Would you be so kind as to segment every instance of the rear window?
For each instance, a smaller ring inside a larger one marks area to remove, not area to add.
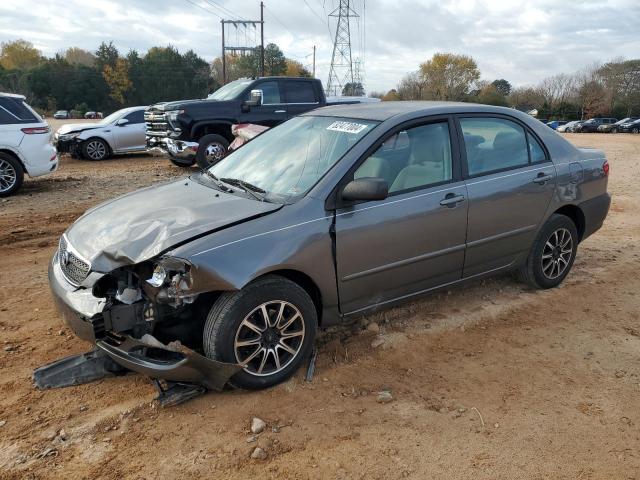
[[[29,123],[40,122],[42,121],[38,115],[20,98],[10,97],[0,97],[0,123],[4,124],[21,123]]]
[[[287,81],[285,84],[287,103],[316,103],[317,101],[312,82],[302,81]]]

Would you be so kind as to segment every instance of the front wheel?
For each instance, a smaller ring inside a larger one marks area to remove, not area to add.
[[[311,352],[316,333],[317,313],[313,302],[305,290],[295,283],[285,278],[273,275],[262,278],[248,285],[240,291],[223,293],[213,304],[206,321],[203,337],[204,352],[208,357],[219,361],[241,364],[244,368],[230,379],[230,383],[238,388],[257,389],[273,386],[291,377]]]
[[[218,134],[209,134],[202,137],[199,141],[198,149],[196,155],[196,162],[201,169],[206,169],[214,165],[225,157],[228,152],[229,143],[226,138]]]
[[[82,143],[82,153],[84,158],[90,160],[94,161],[98,161],[106,159],[109,155],[109,148],[106,142],[99,138],[92,138]]]
[[[578,241],[578,235],[576,227],[572,220],[564,215],[554,214],[548,220],[537,235],[529,254],[526,263],[519,272],[522,279],[534,288],[545,289],[556,287],[565,279],[572,267],[576,256]]]

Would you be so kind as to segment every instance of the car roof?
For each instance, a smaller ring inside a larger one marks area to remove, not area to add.
[[[27,98],[23,95],[10,93],[2,92],[0,92],[0,96],[6,97],[17,98],[24,100]]]
[[[436,101],[389,101],[385,102],[353,104],[337,105],[320,108],[304,114],[305,115],[345,117],[365,120],[384,121],[396,116],[411,113],[417,116],[424,116],[451,113],[502,113],[513,114],[519,111],[510,108],[471,103]]]

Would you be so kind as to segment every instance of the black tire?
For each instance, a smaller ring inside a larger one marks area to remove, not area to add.
[[[0,197],[6,197],[17,191],[22,185],[24,178],[24,170],[21,163],[14,156],[0,152]]]
[[[615,127],[614,126],[611,130],[611,133],[615,133],[614,134],[618,133],[618,129]]]
[[[631,131],[632,133],[636,134],[640,133],[640,129],[638,127],[634,127]]]
[[[249,362],[244,369],[233,376],[229,382],[233,386],[246,389],[258,389],[270,387],[284,381],[292,376],[310,354],[315,340],[317,324],[317,313],[313,302],[305,290],[295,283],[283,277],[270,275],[251,283],[239,291],[223,293],[213,304],[206,321],[203,336],[204,353],[210,358],[220,361],[232,363],[240,363],[255,354],[254,359]],[[277,305],[288,304],[283,310],[283,318],[287,321],[295,317],[296,309],[302,318],[294,321],[291,326],[281,329],[288,335],[303,332],[302,336],[286,338],[284,344],[296,353],[281,356],[283,348],[277,342],[273,348],[266,349],[283,338],[275,339],[268,337],[276,328],[268,329],[259,334],[243,324],[247,319],[255,326],[260,326],[263,318],[260,307],[265,304],[268,317],[277,322]],[[237,338],[239,343],[243,341],[256,342],[244,347],[238,347],[238,355],[235,346]],[[275,362],[275,354],[281,363],[279,371]],[[259,365],[265,357],[266,363],[261,371]],[[272,373],[267,372],[273,366]],[[247,332],[253,335],[247,337]]]
[[[105,159],[110,156],[110,150],[109,146],[103,139],[97,138],[91,138],[82,143],[81,149],[83,157],[88,160],[95,161],[100,161]]]
[[[202,137],[199,141],[199,143],[195,161],[199,167],[205,169],[210,167],[226,156],[228,152],[229,143],[227,139],[221,135],[217,134],[209,134]]]
[[[541,289],[547,289],[556,287],[565,279],[571,269],[575,259],[578,243],[578,233],[575,225],[569,217],[559,214],[554,214],[547,221],[538,233],[526,261],[519,271],[519,278],[534,288]],[[559,233],[557,237],[553,237],[557,232],[562,232],[562,240],[557,244],[562,245],[568,240],[567,246],[550,249],[548,245],[553,245],[561,238]],[[566,253],[570,245],[571,252]],[[550,257],[542,258],[549,255]],[[554,264],[550,266],[550,262]]]
[[[195,158],[189,159],[182,159],[170,156],[169,157],[169,158],[172,164],[179,167],[184,168],[192,167],[195,163]]]

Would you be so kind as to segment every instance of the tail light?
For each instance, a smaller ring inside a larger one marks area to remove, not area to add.
[[[608,176],[610,168],[608,161],[604,160],[606,161],[604,162],[602,168],[604,175],[604,176]]]
[[[22,132],[29,135],[34,134],[45,134],[50,132],[50,128],[48,126],[46,127],[37,127],[21,128]]]

